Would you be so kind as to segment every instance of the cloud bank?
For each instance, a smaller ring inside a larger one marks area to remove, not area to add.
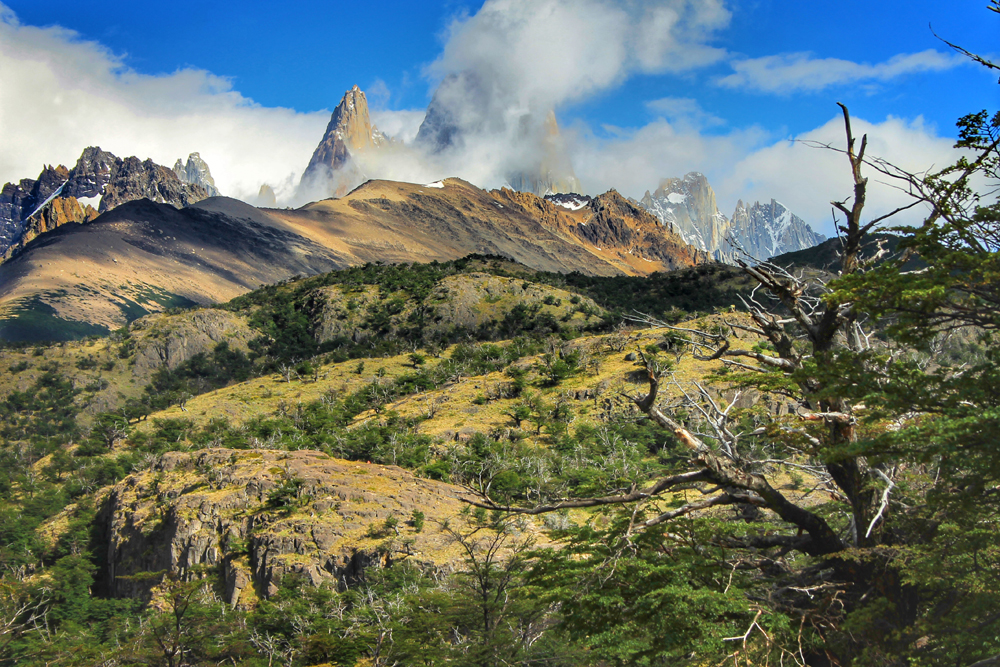
[[[205,158],[222,193],[240,197],[254,196],[262,183],[270,183],[281,196],[291,191],[327,123],[328,113],[300,113],[290,109],[261,107],[236,92],[228,80],[202,70],[186,69],[160,76],[141,75],[124,65],[122,59],[97,43],[82,40],[76,32],[59,27],[40,28],[21,25],[9,9],[0,4],[0,138],[0,183],[38,176],[44,163],[73,165],[84,148],[94,144],[121,157],[135,155],[171,167],[176,159],[197,151]]]

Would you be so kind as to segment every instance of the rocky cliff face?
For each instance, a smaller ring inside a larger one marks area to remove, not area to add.
[[[156,203],[168,204],[181,208],[208,198],[208,193],[199,185],[189,185],[182,182],[173,171],[155,163],[151,160],[140,161],[137,157],[129,157],[122,161],[112,170],[111,177],[104,190],[99,209],[101,213],[112,209],[124,203],[145,198]]]
[[[665,225],[678,234],[688,243],[708,253],[714,253],[723,247],[725,236],[729,228],[728,220],[718,210],[715,195],[706,178],[701,173],[693,172],[682,178],[670,178],[662,180],[659,186],[652,194],[647,191],[639,202],[645,209],[654,215]]]
[[[182,182],[173,171],[147,160],[143,163],[133,156],[124,160],[97,147],[87,147],[71,171],[62,166],[45,168],[37,179],[23,179],[17,184],[6,184],[0,192],[0,258],[8,259],[40,234],[71,222],[86,223],[96,218],[98,214],[112,209],[126,202],[144,198],[160,203],[167,203],[179,208],[207,198],[209,194],[200,184]],[[206,179],[214,186],[208,167],[195,153],[187,164],[199,178]]]
[[[368,105],[365,95],[356,84],[351,90],[347,91],[333,113],[323,138],[317,147],[302,177],[303,182],[339,181],[344,183],[343,190],[351,189],[349,183],[358,184],[364,178],[351,158],[357,153],[380,148],[389,144],[390,140],[371,123]],[[343,172],[358,171],[349,178],[334,179],[338,172]],[[332,192],[339,195],[344,193]]]
[[[210,197],[218,196],[222,194],[218,189],[212,176],[208,165],[200,156],[198,152],[190,153],[186,164],[179,158],[172,169],[181,182],[188,185],[196,185],[202,187]]]
[[[131,579],[137,573],[168,571],[184,577],[197,565],[220,566],[226,583],[225,598],[232,605],[250,605],[259,594],[268,595],[276,590],[275,581],[285,573],[299,573],[311,584],[356,582],[365,568],[407,559],[432,567],[447,564],[448,537],[435,524],[456,517],[461,508],[462,489],[440,482],[419,478],[399,468],[338,460],[316,451],[295,451],[211,449],[194,452],[168,452],[149,470],[132,475],[113,487],[105,502],[103,515],[108,545],[107,570],[102,574],[110,593],[117,597],[144,597],[153,582]],[[408,523],[415,509],[424,511],[427,526],[419,532]],[[389,516],[398,522],[394,528],[385,528]]]
[[[704,175],[692,172],[681,179],[673,178],[664,179],[654,193],[647,192],[638,203],[668,227],[677,233],[688,243],[712,255],[716,260],[730,262],[743,251],[760,261],[776,255],[813,246],[823,241],[824,237],[812,231],[806,223],[773,200],[770,206],[756,204],[748,209],[741,200],[730,220],[718,210],[714,192]]]
[[[99,200],[121,161],[116,156],[97,147],[88,147],[83,152],[71,172],[63,194],[68,197],[93,200],[89,202],[96,208],[99,204]]]
[[[591,200],[588,205],[591,216],[574,230],[577,235],[603,249],[614,249],[621,253],[626,253],[642,260],[660,262],[668,271],[709,261],[710,255],[697,247],[687,243],[680,235],[659,225],[657,219],[641,207],[626,199],[614,189]]]
[[[821,243],[825,240],[824,236],[815,232],[803,221],[778,202],[772,199],[769,204],[755,203],[748,207],[740,200],[733,215],[732,222],[732,234],[736,245],[752,257],[760,260],[767,259],[785,253],[812,247]]]
[[[70,173],[62,166],[56,167],[46,166],[37,179],[22,179],[18,184],[6,183],[0,191],[0,256],[5,256],[12,247],[19,246],[22,242],[28,219],[39,212],[48,202],[60,193]]]

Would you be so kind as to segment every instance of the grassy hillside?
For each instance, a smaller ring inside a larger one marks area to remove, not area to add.
[[[142,572],[194,568],[214,572],[218,596],[260,614],[294,576],[313,582],[362,581],[373,565],[410,562],[421,569],[419,589],[480,553],[467,542],[489,534],[502,543],[494,557],[515,558],[523,548],[500,517],[490,516],[455,500],[486,484],[495,496],[527,501],[627,487],[675,464],[678,443],[642,419],[623,393],[641,391],[645,375],[634,359],[637,350],[673,365],[677,386],[665,387],[665,397],[710,372],[712,364],[695,360],[668,331],[622,329],[622,314],[640,310],[676,320],[692,317],[684,309],[698,304],[704,327],[714,322],[704,311],[732,308],[744,284],[729,268],[708,266],[642,280],[540,273],[497,257],[475,256],[451,262],[406,266],[368,265],[266,287],[219,306],[148,316],[108,336],[50,345],[8,346],[0,350],[0,459],[0,563],[23,576],[24,586],[61,590],[53,622],[63,633],[85,621],[120,639],[131,632],[106,625],[115,613],[138,614],[144,601],[169,598],[173,579],[148,581]],[[568,526],[590,521],[591,513],[571,512],[519,522],[515,532],[534,544],[547,543]],[[353,460],[357,466],[313,474],[312,462]],[[372,488],[354,497],[349,480],[370,473]]]

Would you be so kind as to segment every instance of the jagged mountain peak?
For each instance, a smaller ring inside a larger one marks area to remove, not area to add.
[[[647,191],[638,204],[659,219],[662,224],[678,234],[688,243],[705,252],[714,253],[721,248],[728,229],[728,220],[719,212],[714,191],[703,174],[696,172],[690,172],[681,178],[663,178],[652,195]]]
[[[813,231],[807,223],[793,213],[784,205],[772,198],[768,204],[757,202],[748,206],[740,199],[733,215],[732,224],[733,229],[732,244],[755,259],[767,259],[783,253],[804,249],[817,245],[825,240],[824,236]]]
[[[365,178],[351,161],[352,155],[386,146],[393,142],[372,123],[366,94],[355,84],[343,97],[333,112],[323,137],[314,152],[302,177],[303,182],[318,182],[327,181],[341,184],[335,189],[344,191],[331,193],[341,195]],[[345,172],[350,170],[356,171],[347,178],[332,180],[334,172]]]
[[[65,167],[46,165],[37,179],[23,179],[16,185],[7,183],[0,192],[0,261],[6,260],[37,236],[68,223],[86,223],[123,203],[144,198],[178,207],[186,206],[210,196],[201,184],[183,182],[175,172],[148,159],[143,161],[136,157],[121,159],[95,145],[84,149],[72,170]],[[207,164],[194,152],[186,167],[203,174],[214,187]]]
[[[203,160],[198,152],[192,152],[188,158],[186,164],[179,158],[172,169],[182,183],[201,186],[211,196],[219,196],[223,193],[218,190],[207,163]]]
[[[685,241],[704,251],[711,253],[720,261],[731,261],[735,253],[742,251],[757,259],[766,259],[781,253],[810,247],[822,241],[824,237],[816,233],[802,220],[790,212],[784,205],[772,199],[769,204],[756,203],[750,206],[740,199],[730,220],[718,210],[715,194],[705,176],[698,172],[689,172],[683,178],[663,178],[653,193],[647,191],[639,203],[668,227],[680,234]]]

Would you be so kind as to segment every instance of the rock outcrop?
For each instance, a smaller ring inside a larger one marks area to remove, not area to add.
[[[245,319],[234,313],[219,309],[201,309],[173,315],[157,314],[148,315],[132,323],[130,330],[134,343],[133,373],[138,377],[147,377],[160,368],[172,369],[199,354],[210,355],[219,343],[225,342],[231,349],[249,351],[249,341],[259,335],[250,328]]]
[[[317,451],[232,450],[219,448],[192,452],[165,453],[151,469],[131,475],[110,489],[103,509],[107,541],[107,570],[102,574],[110,593],[117,597],[145,597],[155,582],[131,577],[139,573],[164,571],[187,578],[196,566],[219,566],[225,582],[225,598],[230,605],[251,605],[257,596],[276,592],[276,580],[286,573],[299,573],[312,585],[355,583],[366,568],[409,559],[433,568],[449,564],[448,535],[439,529],[439,523],[455,518],[463,506],[461,488],[419,477],[400,468],[333,459]],[[421,531],[409,522],[415,509],[424,513],[426,524]]]
[[[175,163],[173,170],[181,182],[188,185],[196,185],[202,187],[210,197],[223,195],[217,188],[207,163],[203,160],[198,152],[190,153],[186,164],[179,158]]]

